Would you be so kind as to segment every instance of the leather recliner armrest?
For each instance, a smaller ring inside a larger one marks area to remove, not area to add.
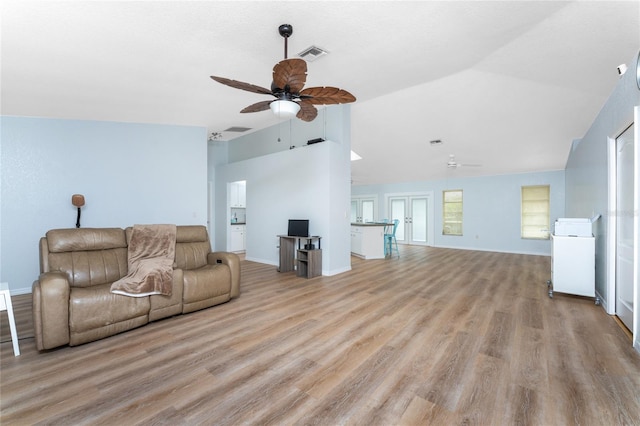
[[[231,288],[230,297],[233,298],[239,296],[240,292],[240,259],[237,254],[228,252],[212,252],[207,254],[207,262],[212,265],[219,264],[227,264],[231,273]]]
[[[69,343],[69,309],[70,287],[65,274],[58,272],[47,272],[40,275],[39,279],[34,282],[32,288],[34,330],[36,346],[38,350],[50,349],[56,347],[64,345]]]

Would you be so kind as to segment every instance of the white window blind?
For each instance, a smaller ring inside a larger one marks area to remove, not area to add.
[[[463,225],[463,190],[447,190],[443,192],[443,235],[462,235]]]
[[[523,186],[521,189],[521,237],[528,239],[549,239],[550,219],[550,189],[549,185],[539,185],[537,186]]]

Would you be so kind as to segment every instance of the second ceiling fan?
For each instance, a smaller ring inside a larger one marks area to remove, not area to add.
[[[455,160],[455,156],[452,154],[449,155],[449,160],[447,163],[447,167],[451,169],[455,169],[461,167],[481,167],[481,165],[479,164],[465,164],[459,163]]]
[[[213,80],[231,87],[255,93],[273,96],[276,99],[258,102],[248,106],[239,112],[244,113],[257,112],[270,109],[281,118],[290,118],[294,116],[304,121],[310,122],[316,118],[318,111],[314,105],[344,104],[353,102],[357,99],[348,91],[334,87],[317,87],[303,88],[306,82],[307,68],[306,62],[302,59],[287,59],[287,41],[293,30],[290,24],[279,25],[279,32],[285,41],[285,59],[277,63],[274,67],[271,88],[269,89],[248,83],[217,76],[210,76]]]

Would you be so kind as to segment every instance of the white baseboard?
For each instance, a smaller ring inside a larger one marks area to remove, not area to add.
[[[15,289],[10,289],[10,293],[12,296],[16,295],[31,294],[32,292],[32,288],[30,287],[25,287],[21,288]]]
[[[499,253],[514,254],[530,255],[550,257],[550,253],[534,252],[517,251],[503,250],[492,249],[486,248],[470,247],[448,246],[439,245],[435,245],[431,247],[437,248],[454,249],[474,251],[495,252]]]
[[[273,261],[257,258],[245,256],[245,258],[246,260],[258,263],[266,264],[276,266],[277,268],[278,264],[278,263]]]
[[[351,269],[350,265],[349,267],[342,268],[334,270],[329,271],[323,270],[322,272],[323,276],[332,276],[347,272],[351,270]]]
[[[608,304],[606,298],[604,298],[596,289],[595,294],[596,298],[600,300],[600,305],[605,311],[608,315],[615,315],[615,309],[613,312],[609,312],[608,308]]]
[[[350,266],[347,267],[333,270],[322,270],[322,276],[331,276],[340,274],[351,270]],[[278,263],[268,260],[250,257],[245,257],[245,259],[251,261],[264,264],[272,265],[278,267]]]

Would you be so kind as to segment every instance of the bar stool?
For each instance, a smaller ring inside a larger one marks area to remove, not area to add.
[[[399,223],[399,219],[393,219],[393,228],[391,233],[384,233],[384,239],[385,257],[389,255],[393,255],[394,250],[396,252],[399,258],[400,256],[397,243],[396,236],[396,231]]]
[[[13,310],[9,288],[7,283],[0,283],[0,311],[7,310],[12,342],[13,346],[14,356],[19,356],[20,354],[19,346],[14,317]]]

